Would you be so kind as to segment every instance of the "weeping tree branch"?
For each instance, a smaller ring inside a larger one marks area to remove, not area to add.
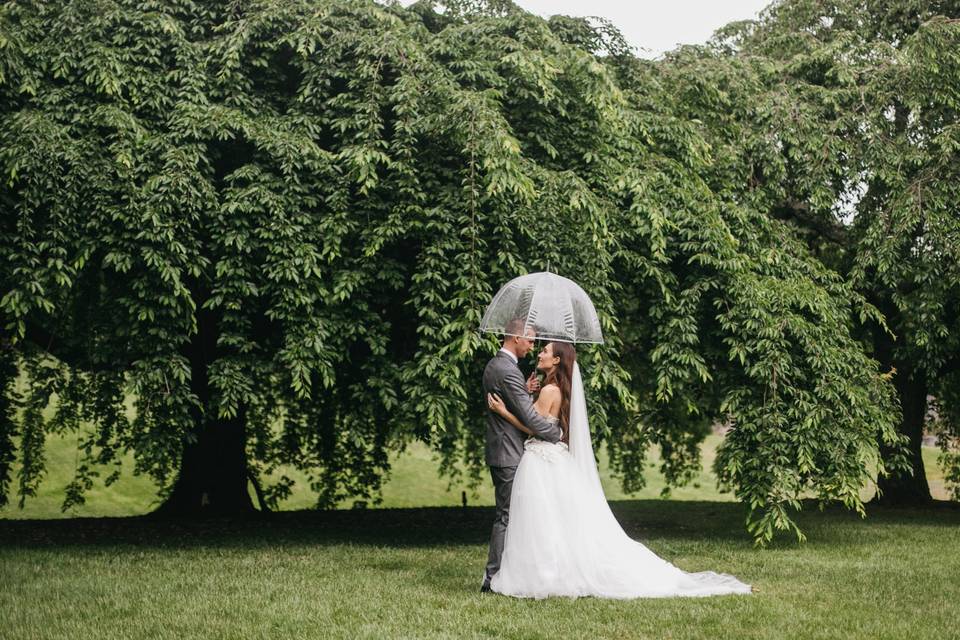
[[[960,372],[960,354],[955,354],[943,364],[940,369],[940,375],[946,375]]]
[[[840,245],[846,245],[848,238],[847,229],[838,222],[828,220],[811,212],[808,204],[797,200],[788,198],[770,212],[774,217],[781,220],[790,221],[807,230],[814,232],[823,238]]]
[[[25,335],[23,341],[28,342],[65,363],[74,369],[91,373],[102,373],[113,372],[131,366],[131,363],[121,363],[97,362],[92,360],[87,352],[66,340],[61,339],[57,334],[47,329],[39,323],[27,321]]]

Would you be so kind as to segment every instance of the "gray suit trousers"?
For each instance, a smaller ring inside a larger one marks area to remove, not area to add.
[[[496,511],[492,531],[485,575],[491,577],[499,571],[504,544],[505,535],[508,524],[511,493],[513,482],[517,467],[498,467],[490,466],[490,470],[495,492]]]

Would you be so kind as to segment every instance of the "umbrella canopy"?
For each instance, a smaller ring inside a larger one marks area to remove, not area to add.
[[[515,278],[502,287],[486,310],[480,325],[480,331],[504,335],[525,335],[527,329],[532,328],[538,339],[552,340],[574,343],[604,343],[599,320],[593,303],[581,287],[571,280],[549,272],[537,272]]]

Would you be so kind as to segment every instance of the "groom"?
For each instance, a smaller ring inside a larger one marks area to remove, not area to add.
[[[539,385],[534,370],[525,384],[518,365],[519,359],[526,357],[533,347],[536,334],[522,319],[514,319],[506,324],[505,335],[500,351],[486,364],[482,380],[484,392],[498,394],[512,413],[539,437],[550,442],[558,442],[562,434],[560,427],[544,419],[533,407],[531,395]],[[494,484],[496,509],[485,573],[480,592],[490,592],[490,581],[499,569],[509,515],[510,498],[514,475],[524,449],[525,435],[497,413],[490,411],[487,416],[485,458]]]

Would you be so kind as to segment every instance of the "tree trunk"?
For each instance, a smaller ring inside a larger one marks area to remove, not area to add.
[[[248,469],[246,453],[246,411],[242,404],[235,418],[218,418],[212,405],[208,369],[216,357],[218,330],[218,317],[213,311],[202,308],[206,297],[203,290],[194,289],[201,294],[196,296],[198,333],[194,335],[185,352],[191,362],[191,388],[200,400],[205,412],[194,411],[196,439],[184,447],[179,475],[171,493],[166,500],[153,514],[160,515],[246,515],[256,512],[248,488]]]
[[[161,515],[245,515],[255,511],[248,489],[248,471],[246,462],[244,416],[240,413],[236,418],[207,421],[197,441],[188,445],[184,450],[179,476],[169,497],[155,513]]]
[[[886,477],[878,478],[878,494],[874,499],[875,503],[892,506],[907,506],[927,503],[932,500],[922,457],[922,439],[927,409],[928,384],[925,375],[920,372],[912,373],[915,369],[909,363],[895,360],[893,340],[879,327],[873,331],[875,354],[884,369],[895,368],[894,381],[902,411],[899,432],[909,439],[908,456],[912,471],[896,472]],[[893,326],[897,327],[899,317],[895,308],[886,298],[874,301]],[[890,460],[893,452],[889,447],[881,445],[881,455],[884,461]]]
[[[876,499],[876,503],[894,506],[907,506],[926,503],[932,500],[922,457],[922,438],[927,408],[927,386],[924,380],[906,379],[906,375],[897,372],[895,382],[902,408],[902,417],[899,431],[909,438],[909,460],[914,473],[898,472],[887,477],[878,478],[878,486],[880,493]],[[882,453],[885,459],[889,456],[890,451],[885,449]]]

